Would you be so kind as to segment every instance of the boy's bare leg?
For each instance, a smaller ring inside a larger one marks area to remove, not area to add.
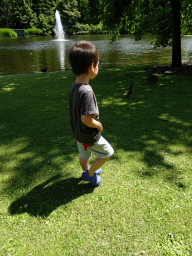
[[[94,176],[95,171],[101,167],[109,158],[97,158],[92,165],[90,169],[86,169],[89,170],[88,173],[89,176],[92,177]]]
[[[83,170],[84,171],[89,170],[89,161],[87,160],[85,160],[81,158],[79,158],[80,164]]]

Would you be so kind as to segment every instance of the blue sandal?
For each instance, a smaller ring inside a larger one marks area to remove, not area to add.
[[[102,173],[102,169],[100,167],[99,169],[95,171],[95,173],[97,176],[101,174]],[[90,178],[89,177],[87,178],[86,179],[87,175],[85,177],[84,173],[88,171],[84,171],[82,174],[82,178],[87,181],[90,181]]]
[[[83,172],[82,175],[82,179],[86,181],[89,181],[92,185],[97,186],[99,186],[102,180],[103,179],[99,176],[97,175],[100,174],[102,170],[100,168],[96,171],[95,172],[95,173],[93,177],[89,177],[88,172],[88,170]]]
[[[102,173],[102,169],[100,167],[99,169],[95,171],[96,176],[97,175],[100,175]]]

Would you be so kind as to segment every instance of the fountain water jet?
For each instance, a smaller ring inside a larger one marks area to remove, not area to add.
[[[55,15],[56,22],[55,31],[56,37],[58,41],[65,41],[64,34],[63,26],[62,25],[60,15],[57,9]]]

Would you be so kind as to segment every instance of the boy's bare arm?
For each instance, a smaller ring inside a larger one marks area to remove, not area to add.
[[[81,115],[81,120],[85,125],[89,127],[99,129],[97,130],[101,133],[103,131],[103,127],[101,123],[101,122],[98,121],[94,119],[92,115],[90,114],[86,115]]]

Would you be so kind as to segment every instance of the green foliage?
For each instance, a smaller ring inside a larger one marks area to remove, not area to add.
[[[58,9],[60,13],[61,17],[66,33],[71,34],[89,34],[102,33],[103,28],[101,20],[101,15],[103,12],[103,1],[99,0],[94,1],[80,0],[46,0],[48,1],[40,0],[2,0],[3,4],[0,6],[0,10],[2,14],[0,17],[0,26],[5,27],[10,27],[19,29],[28,28],[40,28],[43,32],[44,36],[53,33],[53,29],[55,24],[55,11]]]
[[[168,45],[172,45],[173,52],[172,65],[175,67],[181,67],[181,43],[180,36],[181,32],[180,25],[180,0],[144,0],[126,1],[124,6],[120,0],[117,4],[116,2],[118,0],[107,0],[107,7],[104,13],[104,25],[112,29],[113,36],[115,40],[122,29],[135,35],[135,40],[140,40],[142,36],[146,33],[151,33],[158,36],[153,43],[156,48],[160,46],[165,47]],[[185,9],[189,8],[189,0],[186,0],[186,4]],[[122,13],[120,15],[119,10],[121,9]]]
[[[11,19],[11,0],[1,0],[0,9],[0,27],[8,27],[6,28],[10,27]]]
[[[70,34],[89,34],[90,32],[90,26],[87,24],[77,23],[72,27],[70,28],[72,29],[66,29],[66,31]]]
[[[139,21],[138,25],[138,29],[135,32],[136,36],[140,36],[143,32],[139,31],[141,30],[141,27],[145,34],[146,31],[150,29],[150,31],[153,35],[157,35],[157,39],[155,41],[155,46],[159,47],[160,46],[165,47],[168,45],[172,32],[172,23],[170,20],[171,7],[169,2],[167,0],[165,5],[165,1],[159,0],[160,1],[155,1],[149,2],[149,3],[146,7],[146,0],[141,6],[142,10],[144,13],[144,15],[141,15]]]
[[[73,34],[101,34],[108,33],[103,29],[103,25],[100,21],[100,23],[96,25],[91,24],[91,25],[86,24],[78,23],[74,26],[73,31],[70,32]]]
[[[52,32],[54,21],[53,17],[51,16],[47,16],[41,13],[39,16],[39,22],[38,27],[42,29],[40,30],[42,30],[44,35],[50,35]]]
[[[43,35],[43,31],[40,29],[30,28],[32,29],[27,29],[24,31],[24,35]]]
[[[4,28],[0,28],[0,37],[17,37],[17,33],[14,31],[10,29]]]
[[[46,2],[43,0],[39,0],[38,2],[37,0],[37,4],[35,7],[36,12],[38,16],[38,26],[36,26],[42,30],[44,35],[49,35],[53,33],[53,28],[55,24],[55,9],[56,1],[48,0]]]
[[[170,40],[172,31],[170,19],[171,11],[171,0],[104,0],[46,0],[2,0],[2,3],[0,7],[0,27],[15,28],[38,28],[42,29],[45,35],[52,33],[55,22],[55,12],[57,8],[60,12],[63,24],[67,33],[71,34],[88,33],[93,33],[107,31],[111,31],[114,35],[113,39],[117,38],[119,33],[131,33],[135,35],[138,40],[147,32],[157,35],[156,46],[160,45],[164,46],[170,43]],[[192,25],[192,14],[191,9],[192,7],[191,0],[183,0],[181,3],[181,24],[183,34],[188,34],[192,33],[191,29]],[[98,25],[102,23],[104,26]]]
[[[181,22],[182,34],[187,35],[191,35],[192,33],[192,10],[191,12],[192,8],[192,2],[189,0],[184,0],[186,1],[182,1],[182,7]]]
[[[79,20],[81,15],[79,11],[78,10],[78,2],[75,0],[62,0],[64,1],[60,1],[57,7],[57,8],[60,13],[61,18],[64,25],[65,30],[67,33],[72,34],[76,33],[80,30],[88,31],[88,26],[84,26],[84,29],[83,27],[80,23],[79,25]]]
[[[117,31],[117,30],[121,31],[122,27],[122,26],[126,25],[127,26],[124,21],[127,20],[132,20],[132,8],[134,4],[134,0],[132,3],[130,0],[126,1],[120,0],[114,0],[112,1],[108,0],[104,2],[103,3],[103,13],[101,17],[101,18],[103,21],[103,23],[106,28],[110,28],[113,31]],[[129,12],[129,16],[128,14]]]
[[[13,0],[12,3],[11,7],[12,11],[11,20],[11,26],[18,29],[21,28],[21,29],[26,28],[32,28],[36,26],[38,22],[38,21],[36,13],[33,12],[32,7],[33,6],[31,1],[29,0]]]
[[[160,45],[165,46],[168,44],[170,37],[171,31],[170,12],[171,14],[170,0],[147,0],[139,1],[141,0],[129,1],[115,1],[117,0],[112,1],[108,0],[108,4],[104,13],[104,25],[111,28],[114,35],[114,39],[118,37],[118,35],[121,31],[134,34],[136,38],[136,40],[140,40],[143,35],[150,32],[152,34],[157,35],[157,39],[155,42],[156,45]]]
[[[99,24],[95,25],[91,24],[89,27],[89,33],[92,34],[99,34],[108,33],[108,32],[104,30],[103,25],[103,24],[101,21]]]
[[[37,13],[33,13],[32,6],[32,2],[29,0],[23,0],[23,13],[20,13],[20,19],[21,23],[25,26],[23,27],[33,28],[37,25],[38,21],[36,14]]]
[[[134,34],[136,38],[136,40],[140,40],[142,36],[146,33],[150,33],[154,35],[157,35],[157,39],[153,42],[155,46],[162,46],[164,47],[171,44],[170,41],[173,32],[172,27],[171,12],[172,14],[171,0],[139,0],[129,1],[105,0],[105,8],[103,16],[104,25],[108,28],[110,28],[115,35],[114,37],[115,39],[117,34],[123,32]],[[192,13],[191,11],[192,5],[190,0],[181,1],[182,6],[181,10],[182,16],[182,21],[181,25],[183,34],[192,32],[191,30],[192,24]]]
[[[93,12],[90,12],[93,8],[90,1],[86,1],[82,2],[83,1],[69,0],[62,0],[57,4],[57,9],[59,10],[64,27],[66,33],[71,34],[90,34],[103,33],[103,27],[102,22],[99,22],[99,16],[95,15],[93,19]],[[82,18],[82,12],[83,13],[83,17],[85,18]],[[89,7],[92,6],[92,9]],[[92,14],[92,18],[90,18],[91,16]]]

